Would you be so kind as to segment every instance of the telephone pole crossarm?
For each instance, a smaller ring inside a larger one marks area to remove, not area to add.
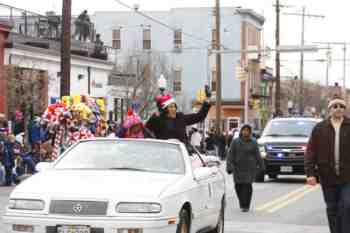
[[[300,74],[299,93],[299,114],[303,114],[304,112],[304,88],[303,84],[304,84],[303,78],[304,74],[304,51],[301,51],[300,54]],[[303,6],[302,11],[302,13],[284,13],[284,15],[298,16],[302,17],[302,21],[301,38],[301,46],[304,47],[305,39],[305,17],[316,18],[325,18],[325,16],[323,15],[311,14],[307,14],[306,12],[306,8],[307,7]]]

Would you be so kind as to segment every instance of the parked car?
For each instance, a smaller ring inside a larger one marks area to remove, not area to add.
[[[212,162],[210,157],[203,158],[197,153],[189,154],[184,144],[178,141],[146,139],[109,139],[106,138],[80,141],[71,147],[53,163],[38,163],[39,172],[27,179],[17,186],[10,195],[9,202],[3,217],[7,232],[62,233],[172,233],[189,233],[209,229],[213,232],[222,233],[224,225],[225,195],[225,180],[224,176],[218,167],[218,161]]]
[[[275,118],[269,121],[258,141],[260,151],[265,163],[266,170],[259,173],[256,178],[256,182],[264,182],[265,176],[267,174],[269,178],[276,178],[280,175],[305,175],[304,166],[304,156],[307,144],[313,128],[321,119],[316,118],[296,117],[291,118]]]

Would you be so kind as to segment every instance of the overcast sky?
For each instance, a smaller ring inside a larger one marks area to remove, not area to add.
[[[283,15],[284,12],[296,12],[300,13],[303,5],[305,5],[308,13],[327,16],[325,19],[313,18],[306,18],[305,31],[305,36],[306,44],[310,44],[317,41],[337,41],[341,42],[345,41],[350,42],[350,30],[348,30],[347,23],[350,22],[350,2],[346,0],[280,0],[281,4],[292,5],[295,7],[281,9],[281,44],[285,45],[296,44],[300,44],[301,38],[301,17],[293,16]],[[274,47],[275,15],[273,5],[276,0],[221,0],[221,6],[240,6],[244,8],[250,8],[265,16],[266,20],[264,28],[264,34],[265,44],[271,47]],[[122,0],[127,4],[132,5],[136,3],[140,5],[140,11],[167,10],[178,7],[213,7],[216,0]],[[60,13],[62,5],[62,0],[0,0],[0,2],[6,4],[25,9],[39,13],[45,13],[46,11],[53,10]],[[87,9],[91,15],[96,11],[115,11],[128,10],[120,5],[114,0],[102,0],[98,1],[86,0],[72,0],[72,13],[76,15],[80,13],[83,9]],[[324,83],[325,77],[326,64],[313,61],[314,59],[325,59],[325,50],[320,50],[319,53],[305,54],[305,67],[304,78]],[[338,61],[343,57],[341,46],[332,46],[332,57],[334,60],[330,69],[330,83],[338,82],[342,85],[343,69],[342,61]],[[296,54],[282,54],[281,58],[283,67],[281,68],[283,75],[299,75],[299,56]],[[350,77],[350,62],[347,65],[347,77]],[[347,56],[350,59],[350,43]],[[350,78],[347,81],[347,87],[350,87]]]

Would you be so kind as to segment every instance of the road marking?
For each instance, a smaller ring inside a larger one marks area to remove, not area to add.
[[[267,222],[252,221],[248,222],[240,221],[229,221],[225,220],[225,232],[228,233],[238,232],[251,233],[281,233],[283,228],[283,233],[300,233],[304,232],[311,233],[329,233],[329,227],[326,225],[307,225],[289,224],[285,223]]]
[[[283,196],[269,202],[255,208],[256,211],[264,211],[270,208],[274,208],[274,206],[277,206],[293,198],[299,194],[304,192],[314,187],[307,185],[303,185],[303,186],[291,192],[290,192]]]
[[[317,185],[318,186],[310,186],[312,187],[301,192],[295,196],[275,206],[267,211],[268,213],[272,213],[278,211],[278,210],[283,208],[292,203],[295,202],[303,197],[307,194],[316,190],[321,186]]]

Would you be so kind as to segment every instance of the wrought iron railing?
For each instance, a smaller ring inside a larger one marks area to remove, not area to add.
[[[12,27],[11,32],[16,40],[25,41],[31,40],[32,41],[52,41],[50,44],[54,43],[54,41],[59,42],[61,38],[62,25],[61,22],[61,16],[57,15],[53,12],[49,12],[45,15],[43,15],[8,5],[0,3],[0,21],[10,25]],[[71,30],[72,36],[72,50],[77,51],[86,51],[86,53],[95,57],[94,50],[95,45],[94,43],[96,34],[93,22],[89,24],[89,33],[86,41],[79,41],[79,36],[77,33],[76,27],[77,17],[72,16]],[[102,52],[104,54],[110,53],[111,48],[104,46]],[[54,45],[51,47],[59,47],[59,45]],[[106,56],[101,56],[105,59],[106,59]]]

